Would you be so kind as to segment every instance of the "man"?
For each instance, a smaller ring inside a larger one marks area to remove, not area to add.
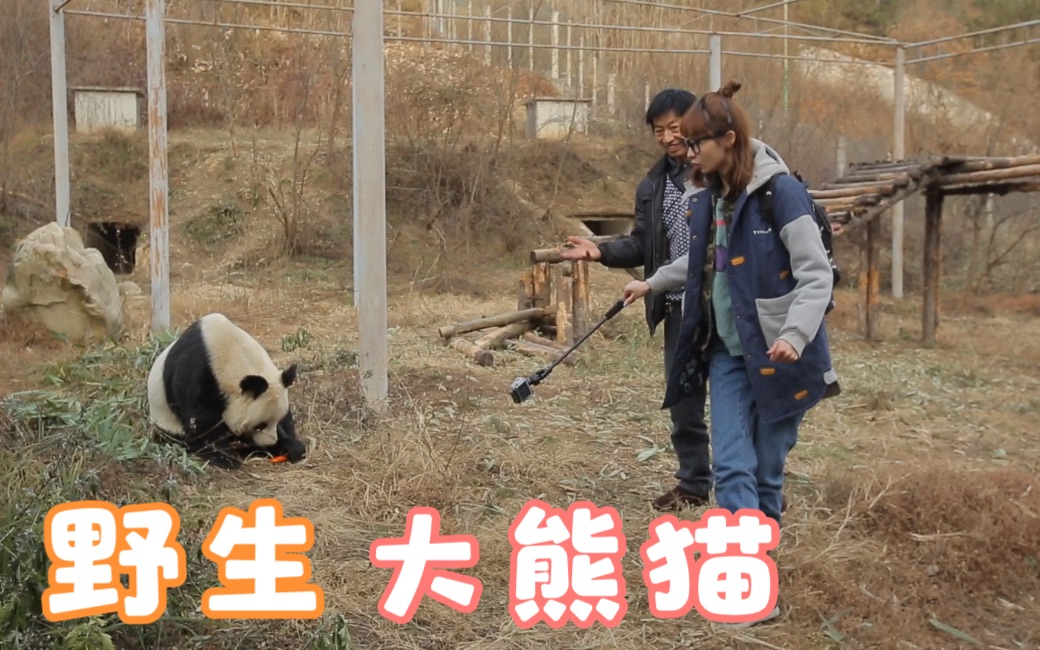
[[[640,182],[636,192],[634,228],[627,237],[599,244],[575,236],[567,239],[574,246],[560,251],[566,260],[584,259],[594,260],[609,268],[632,268],[644,266],[644,277],[650,278],[659,268],[685,256],[689,246],[689,236],[682,198],[687,189],[686,183],[689,173],[687,150],[680,132],[681,117],[697,99],[691,92],[678,89],[665,89],[650,102],[645,119],[664,154]],[[686,399],[670,409],[672,443],[678,458],[677,485],[654,500],[653,505],[659,511],[675,510],[684,505],[696,506],[707,505],[713,481],[709,452],[710,441],[705,418],[706,387],[702,386]],[[667,378],[677,342],[682,313],[681,304],[683,288],[659,294],[647,293],[644,301],[650,336],[664,322],[664,370]]]

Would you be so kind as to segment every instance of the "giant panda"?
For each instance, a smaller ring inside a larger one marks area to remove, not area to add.
[[[147,391],[151,423],[161,432],[185,444],[190,452],[218,467],[235,470],[242,465],[241,454],[259,450],[286,456],[290,462],[298,462],[305,456],[306,447],[296,436],[288,389],[296,380],[297,364],[280,371],[257,340],[220,313],[212,313],[199,318],[157,356],[149,373]],[[232,450],[232,442],[245,443],[240,450]]]

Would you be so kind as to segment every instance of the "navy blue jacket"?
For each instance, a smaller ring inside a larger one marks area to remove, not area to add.
[[[755,146],[755,173],[747,188],[737,197],[729,231],[727,272],[737,329],[754,398],[762,421],[769,422],[806,411],[820,401],[837,376],[832,367],[824,315],[831,296],[833,276],[823,243],[811,214],[811,198],[802,183],[787,174],[777,177],[774,193],[775,230],[763,219],[756,190],[783,167],[762,147]],[[707,380],[707,365],[698,349],[706,336],[697,328],[703,317],[701,298],[707,246],[720,189],[712,187],[689,197],[690,247],[683,315],[678,344],[662,408],[667,408],[686,396],[697,383]],[[766,354],[778,337],[784,339],[800,353],[795,363],[773,363]]]

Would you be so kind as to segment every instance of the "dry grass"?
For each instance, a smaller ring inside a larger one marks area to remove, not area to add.
[[[639,549],[655,516],[648,501],[672,484],[673,462],[664,413],[656,409],[661,395],[660,340],[647,341],[641,310],[625,311],[580,349],[576,368],[558,367],[528,404],[514,406],[506,393],[513,376],[530,373],[540,362],[498,351],[494,368],[476,367],[435,339],[445,313],[476,316],[510,309],[512,273],[485,279],[501,289],[501,299],[485,300],[411,292],[390,297],[391,409],[379,418],[361,408],[356,366],[356,317],[341,295],[317,291],[291,279],[274,279],[263,293],[222,285],[174,286],[174,320],[179,323],[218,308],[256,333],[282,363],[292,357],[304,365],[295,399],[301,433],[313,440],[312,454],[302,465],[250,465],[237,474],[211,472],[183,487],[178,501],[195,515],[181,535],[194,540],[223,506],[246,507],[255,497],[274,496],[284,504],[287,516],[307,516],[315,525],[314,580],[325,589],[327,612],[343,614],[357,648],[710,647],[956,647],[967,634],[986,647],[1028,648],[1040,643],[1035,624],[1040,611],[1040,490],[1035,473],[1040,452],[1022,436],[1031,426],[1038,403],[1036,324],[1022,316],[948,315],[939,349],[925,350],[898,334],[916,328],[913,305],[892,306],[883,318],[888,342],[871,347],[840,326],[833,338],[846,393],[812,412],[789,466],[788,501],[780,560],[784,618],[775,625],[738,633],[717,630],[694,613],[679,621],[654,620],[647,606]],[[519,630],[508,616],[510,553],[507,530],[524,503],[535,497],[562,509],[578,499],[616,508],[623,520],[628,549],[623,561],[630,610],[618,629]],[[481,579],[485,588],[477,611],[466,616],[426,599],[412,622],[402,627],[380,618],[376,605],[391,576],[368,563],[368,547],[377,538],[402,535],[407,511],[414,506],[433,506],[441,512],[443,534],[470,533],[480,541],[480,563],[467,573]],[[592,274],[597,312],[605,311],[625,276],[596,268]],[[307,623],[260,626],[289,645],[310,633]],[[146,337],[148,300],[128,305],[137,340]],[[223,639],[258,629],[255,623],[239,623],[218,634]],[[280,346],[302,328],[305,346],[286,353]],[[1013,351],[1000,343],[1022,341]]]
[[[507,391],[514,376],[530,374],[541,361],[496,350],[494,368],[477,367],[436,339],[438,325],[511,310],[518,267],[505,257],[475,274],[447,255],[432,263],[420,256],[436,245],[401,226],[393,259],[399,272],[389,277],[390,410],[378,417],[362,409],[357,370],[357,319],[349,297],[349,264],[311,257],[285,263],[266,256],[276,236],[275,224],[261,214],[251,217],[249,235],[211,253],[189,242],[183,224],[212,205],[225,182],[245,183],[233,168],[221,172],[222,148],[197,137],[176,168],[178,191],[171,196],[172,320],[180,326],[209,311],[220,310],[258,336],[280,364],[299,360],[302,373],[293,397],[301,434],[312,440],[312,455],[301,465],[250,464],[240,472],[181,477],[147,458],[115,463],[91,456],[103,469],[103,498],[159,498],[174,503],[182,515],[181,543],[192,553],[223,506],[245,507],[257,497],[277,497],[288,515],[308,517],[315,525],[314,579],[327,593],[322,634],[342,616],[358,648],[432,649],[569,647],[950,648],[973,644],[964,635],[991,649],[1040,647],[1040,541],[1040,452],[1029,436],[1040,408],[1040,344],[1036,297],[944,297],[939,345],[925,350],[917,342],[920,325],[917,299],[882,304],[882,342],[870,345],[856,335],[856,296],[845,292],[829,321],[844,394],[812,411],[790,460],[780,570],[784,615],[777,624],[738,633],[717,630],[695,613],[677,621],[655,620],[648,609],[639,550],[655,517],[649,501],[674,483],[666,413],[658,409],[663,392],[660,335],[648,341],[641,307],[623,311],[575,353],[576,367],[560,366],[525,405],[513,405]],[[527,500],[538,498],[563,509],[578,499],[616,508],[624,522],[628,613],[618,629],[519,630],[509,618],[510,524]],[[368,564],[368,548],[377,538],[403,535],[406,514],[414,506],[435,506],[442,514],[442,533],[474,534],[480,542],[480,563],[467,573],[483,580],[484,590],[477,612],[465,616],[427,599],[407,626],[382,620],[376,607],[391,575]],[[204,625],[187,596],[171,604],[170,615],[190,620],[190,640],[145,642],[122,630],[124,647],[303,647],[316,632],[314,624],[235,622],[223,627]],[[579,207],[591,194],[629,203],[625,192],[643,171],[633,150],[610,167],[591,148],[577,160],[567,155],[558,206]],[[39,332],[1,322],[0,353],[8,370],[0,380],[0,395],[34,386],[47,366],[80,352]],[[527,174],[532,202],[548,203],[560,148],[541,144],[517,155]],[[127,301],[125,347],[147,344],[150,317],[146,264],[131,276],[146,292]],[[593,312],[604,313],[628,278],[624,272],[592,268]],[[194,562],[186,594],[199,594],[215,577],[204,561]],[[35,457],[36,447],[16,457],[28,467],[66,463],[65,456]],[[141,368],[115,365],[104,372],[142,378]]]

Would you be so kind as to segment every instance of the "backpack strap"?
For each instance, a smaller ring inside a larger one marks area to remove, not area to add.
[[[783,174],[783,171],[769,178],[758,191],[759,193],[760,207],[763,218],[775,229],[775,223],[773,206],[775,190],[775,182],[777,177]]]

